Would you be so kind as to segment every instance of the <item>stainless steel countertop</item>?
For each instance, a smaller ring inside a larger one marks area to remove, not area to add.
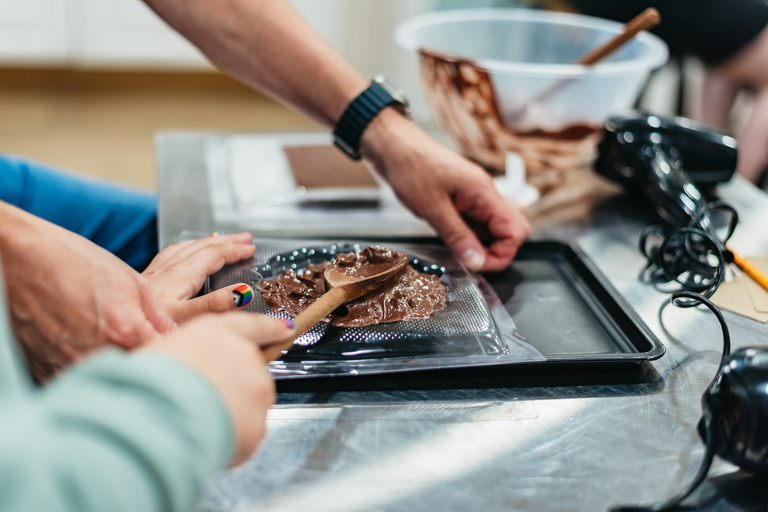
[[[534,237],[563,239],[579,245],[668,348],[662,359],[643,365],[643,377],[622,385],[616,376],[575,378],[572,383],[548,382],[546,374],[505,387],[437,389],[292,393],[282,393],[268,416],[268,436],[250,462],[220,475],[211,482],[200,504],[201,510],[426,511],[602,511],[615,504],[654,503],[678,493],[693,477],[704,451],[695,427],[701,414],[700,397],[714,375],[721,350],[721,331],[713,315],[705,310],[658,309],[668,296],[637,280],[645,261],[636,249],[639,232],[648,220],[625,200],[613,198],[599,203],[586,218],[538,230]],[[176,242],[182,231],[237,231],[245,228],[236,222],[216,223],[213,218],[206,180],[205,145],[228,134],[174,133],[157,137],[160,246]],[[696,510],[767,510],[768,496],[758,480],[717,459],[705,484],[687,502],[704,504]],[[741,222],[731,242],[743,255],[768,254],[768,195],[738,178],[718,189],[721,198],[737,207]],[[735,347],[764,343],[768,326],[724,311]]]

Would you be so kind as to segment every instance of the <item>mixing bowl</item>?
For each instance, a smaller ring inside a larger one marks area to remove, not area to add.
[[[609,117],[626,112],[631,109],[650,71],[663,65],[668,57],[667,47],[659,38],[649,33],[641,33],[609,57],[590,67],[572,64],[580,57],[621,31],[622,24],[587,16],[522,9],[471,9],[431,13],[410,19],[398,26],[395,33],[397,43],[418,57],[421,85],[436,123],[465,155],[490,169],[502,172],[508,151],[520,154],[525,162],[530,181],[543,189],[563,171],[588,166],[593,158],[602,123]]]

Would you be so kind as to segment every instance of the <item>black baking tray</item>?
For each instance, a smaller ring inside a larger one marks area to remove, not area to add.
[[[641,367],[642,363],[657,359],[665,353],[665,347],[588,257],[577,247],[561,241],[529,241],[522,246],[512,264],[503,273],[483,274],[515,322],[520,333],[544,356],[544,360],[398,373],[369,376],[320,377],[277,381],[278,391],[285,392],[379,389],[462,386],[471,381],[474,385],[483,386],[483,379],[496,385],[505,385],[506,377],[529,379],[566,376],[565,380],[584,382],[584,374],[594,375],[598,382],[636,382],[648,380],[648,370]],[[434,238],[423,242],[436,243]]]
[[[485,274],[486,278],[514,320],[520,333],[546,357],[545,363],[636,364],[660,358],[666,349],[643,321],[586,255],[578,248],[566,243],[557,241],[537,241],[524,244],[510,267],[498,274]]]

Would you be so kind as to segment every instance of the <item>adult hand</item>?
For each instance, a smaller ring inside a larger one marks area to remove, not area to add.
[[[223,71],[264,93],[283,100],[329,127],[334,127],[347,107],[369,84],[310,28],[288,1],[264,0],[241,1],[237,0],[145,0],[158,14],[195,44]],[[519,205],[504,200],[492,186],[492,180],[478,167],[440,145],[421,130],[388,107],[377,115],[363,133],[360,147],[363,154],[392,185],[401,201],[417,215],[428,221],[463,262],[473,270],[499,271],[506,267],[531,229]]]
[[[223,312],[246,306],[253,298],[253,290],[243,283],[232,285],[215,291],[198,298],[193,298],[203,286],[206,278],[219,270],[226,264],[231,264],[253,256],[255,249],[252,236],[249,232],[229,235],[216,236],[184,242],[169,246],[158,254],[142,274],[150,284],[160,302],[176,323],[181,323],[202,313]]]
[[[508,265],[525,239],[530,235],[531,227],[524,214],[524,208],[513,200],[503,197],[497,192],[489,175],[479,167],[438,143],[415,125],[391,109],[384,109],[364,132],[361,147],[364,155],[390,183],[400,199],[412,212],[430,223],[458,258],[470,269],[476,271],[501,271]]]
[[[230,313],[216,316],[206,315],[193,320],[170,336],[159,338],[141,349],[168,355],[177,359],[198,372],[211,383],[221,396],[229,412],[234,430],[235,448],[232,465],[244,462],[254,451],[265,434],[266,411],[275,401],[275,387],[259,348],[270,344],[288,340],[294,332],[285,322],[255,314],[236,314]]]
[[[146,280],[118,258],[82,237],[0,201],[0,251],[9,299],[12,326],[20,340],[31,371],[36,378],[44,380],[97,347],[112,343],[125,348],[136,347],[173,328],[174,322],[162,307]]]

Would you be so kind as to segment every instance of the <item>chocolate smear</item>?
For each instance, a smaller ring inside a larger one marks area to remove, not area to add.
[[[432,313],[445,307],[445,288],[437,276],[419,272],[409,264],[404,269],[383,286],[337,309],[325,320],[332,325],[340,327],[357,327],[420,318],[428,318]],[[261,295],[274,312],[284,311],[293,318],[326,292],[323,274],[327,268],[355,277],[368,277],[389,269],[403,254],[380,246],[369,246],[359,253],[337,254],[332,261],[308,265],[306,269],[298,271],[287,269],[274,280],[264,280],[260,282]]]

